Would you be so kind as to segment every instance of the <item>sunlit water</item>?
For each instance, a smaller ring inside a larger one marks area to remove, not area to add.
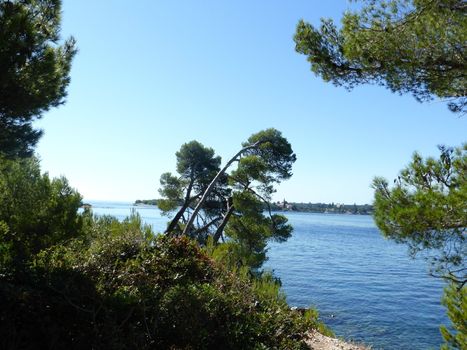
[[[314,306],[319,310],[322,320],[339,336],[372,345],[373,349],[425,349],[438,348],[442,341],[438,325],[450,323],[440,303],[444,283],[427,275],[427,263],[422,260],[413,260],[408,257],[406,247],[383,239],[370,216],[296,213],[285,213],[294,228],[293,236],[286,243],[270,244],[268,255],[269,259],[265,267],[273,270],[275,275],[281,279],[283,289],[291,306],[305,307]],[[135,208],[146,223],[151,224],[156,231],[162,231],[166,226],[167,218],[161,216],[158,210],[153,207],[133,207],[127,203],[93,202],[93,213],[113,215],[122,220]]]

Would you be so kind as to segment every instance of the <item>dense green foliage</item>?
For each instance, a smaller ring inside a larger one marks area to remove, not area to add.
[[[73,37],[69,39],[59,46],[61,0],[30,0],[14,1],[0,0],[0,153],[7,157],[28,156],[32,155],[33,149],[43,131],[33,129],[32,122],[36,119],[40,118],[44,112],[63,103],[66,93],[66,89],[70,80],[69,75],[72,59],[76,51]]]
[[[266,245],[269,240],[284,241],[291,235],[292,229],[283,215],[272,214],[270,206],[271,196],[274,192],[274,184],[290,178],[292,165],[296,158],[289,142],[276,129],[268,129],[252,135],[242,146],[241,150],[220,169],[220,157],[215,157],[212,149],[206,147],[195,141],[183,145],[177,154],[177,171],[180,176],[176,177],[169,173],[164,173],[161,177],[161,188],[159,192],[164,197],[156,202],[159,208],[168,215],[172,212],[176,212],[168,226],[166,233],[170,235],[184,234],[194,238],[204,246],[210,238],[215,246],[226,238],[229,242],[220,249],[230,252],[230,262],[237,261],[236,265],[241,266],[246,265],[254,269],[259,268],[266,259]],[[227,171],[234,163],[238,166],[233,171]],[[266,207],[268,215],[263,213]]]
[[[467,288],[464,286],[459,289],[459,284],[452,282],[445,288],[445,293],[443,299],[443,305],[445,305],[448,311],[448,315],[452,323],[451,329],[445,326],[441,326],[441,332],[446,342],[442,347],[442,350],[459,349],[467,349]]]
[[[220,349],[306,349],[303,338],[312,327],[328,332],[317,320],[317,313],[311,309],[304,315],[289,308],[277,282],[270,275],[253,276],[246,267],[232,268],[235,264],[227,264],[212,245],[203,250],[196,242],[187,237],[156,236],[137,214],[121,222],[111,217],[93,217],[89,211],[77,212],[82,198],[68,186],[65,179],[49,179],[48,174],[41,174],[38,161],[33,159],[3,161],[0,173],[0,349],[70,348],[77,349]]]
[[[391,189],[386,179],[376,178],[373,185],[375,189],[375,219],[378,226],[386,237],[405,243],[410,247],[412,254],[422,251],[429,250],[428,258],[432,261],[433,272],[450,279],[462,285],[467,281],[466,250],[466,241],[467,217],[466,213],[467,197],[467,144],[463,148],[451,149],[441,147],[441,155],[439,159],[429,158],[423,159],[419,154],[415,153],[412,161],[400,174]]]
[[[196,141],[192,141],[182,145],[180,149],[176,154],[177,161],[176,166],[178,177],[168,173],[161,174],[160,182],[161,186],[159,192],[162,197],[157,204],[162,213],[169,216],[172,212],[177,211],[167,227],[166,232],[172,234],[176,234],[181,232],[188,219],[190,210],[198,199],[199,200],[207,188],[212,178],[216,175],[219,170],[221,160],[219,156],[215,156],[213,148],[205,148],[202,144]],[[219,200],[222,200],[222,189],[218,187],[213,193],[207,205],[204,209],[205,216],[211,219],[219,215]]]
[[[1,253],[0,262],[0,273],[5,273],[6,268],[10,271],[21,266],[26,258],[49,246],[63,242],[70,238],[79,235],[82,224],[82,218],[76,213],[81,203],[81,196],[69,186],[65,178],[51,180],[47,174],[41,174],[38,160],[34,158],[15,160],[0,159],[0,222],[1,226],[0,233],[0,249]]]
[[[455,149],[440,147],[441,155],[439,159],[430,158],[424,159],[416,152],[412,161],[400,174],[391,189],[386,179],[378,178],[374,179],[375,197],[375,221],[385,236],[408,245],[413,255],[421,251],[426,253],[426,258],[430,260],[433,274],[450,281],[450,285],[445,292],[444,303],[448,309],[448,313],[454,328],[450,331],[445,327],[441,328],[443,336],[449,345],[460,349],[465,348],[467,335],[466,330],[467,300],[466,296],[467,268],[466,264],[467,248],[466,240],[467,218],[466,212],[467,198],[467,144],[463,147]]]
[[[420,101],[426,101],[435,96],[448,100],[448,105],[451,111],[465,113],[467,84],[465,73],[467,69],[465,46],[467,39],[467,7],[464,0],[366,0],[358,12],[346,12],[342,18],[342,25],[339,29],[331,19],[323,19],[318,29],[303,21],[299,22],[295,35],[296,51],[307,56],[313,72],[327,81],[350,88],[360,84],[373,83],[385,86],[394,92],[411,93]]]

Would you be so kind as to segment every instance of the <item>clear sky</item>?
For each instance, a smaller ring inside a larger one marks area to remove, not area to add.
[[[47,113],[36,125],[45,131],[37,150],[42,162],[42,168],[53,176],[63,175],[88,199],[132,201],[136,199],[156,198],[160,174],[175,169],[175,153],[183,143],[195,139],[212,148],[225,160],[234,154],[251,133],[271,127],[281,130],[291,143],[297,155],[293,177],[279,186],[275,199],[306,202],[371,203],[373,194],[370,186],[373,176],[380,175],[392,180],[409,161],[415,149],[425,155],[437,155],[437,144],[457,146],[466,141],[467,118],[459,118],[448,111],[445,103],[438,101],[419,105],[411,96],[398,96],[381,87],[361,86],[350,92],[323,82],[311,73],[306,58],[294,51],[293,33],[300,18],[317,25],[321,17],[338,18],[351,5],[345,0],[311,1],[250,1],[189,0],[183,1],[119,1],[63,0],[62,36],[75,35],[80,50],[74,61],[66,104]]]

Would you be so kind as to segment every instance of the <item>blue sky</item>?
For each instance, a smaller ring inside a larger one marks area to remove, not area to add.
[[[308,202],[371,203],[373,194],[370,184],[375,175],[393,179],[407,163],[415,149],[425,155],[437,155],[437,144],[457,146],[466,141],[467,119],[452,115],[442,101],[420,104],[410,96],[400,96],[376,86],[359,86],[351,92],[325,83],[311,73],[306,58],[294,51],[293,34],[298,20],[302,18],[314,24],[322,17],[338,18],[351,5],[345,0],[321,1],[193,1],[118,1],[63,0],[62,36],[75,35],[80,50],[74,61],[66,104],[47,113],[36,125],[45,131],[37,150],[42,162],[42,168],[53,176],[63,175],[88,199],[132,201],[139,198],[156,198],[160,174],[175,169],[175,153],[183,143],[195,139],[212,148],[225,160],[235,153],[250,134],[271,127],[281,130],[291,143],[297,155],[293,177],[279,186],[275,199]]]

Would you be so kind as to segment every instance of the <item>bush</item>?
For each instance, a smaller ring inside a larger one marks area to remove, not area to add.
[[[110,217],[95,218],[89,217],[84,220],[84,234],[76,238],[43,250],[36,255],[29,266],[27,278],[21,282],[1,282],[0,287],[0,306],[2,310],[0,321],[0,348],[10,349],[61,348],[84,349],[170,348],[179,349],[294,349],[307,348],[302,340],[306,331],[319,326],[314,313],[305,314],[290,310],[274,278],[266,275],[259,279],[253,278],[247,268],[231,270],[210,258],[195,242],[186,237],[170,238],[163,236],[153,236],[136,214],[121,223]]]
[[[7,267],[10,271],[17,269],[32,256],[36,254],[43,249],[79,235],[82,227],[82,217],[77,212],[81,202],[81,196],[69,186],[65,178],[50,179],[47,173],[41,174],[38,160],[34,158],[13,161],[0,158],[0,260],[1,264],[0,268],[4,274]]]
[[[302,340],[308,329],[320,327],[315,313],[310,312],[305,315],[289,309],[278,283],[269,275],[251,275],[251,260],[237,265],[249,252],[237,251],[230,264],[226,258],[233,251],[228,243],[217,245],[210,244],[203,251],[196,242],[186,237],[157,236],[135,213],[122,222],[110,216],[94,217],[90,212],[78,213],[81,196],[70,187],[65,179],[51,179],[40,171],[38,159],[0,161],[0,349],[68,348],[73,349],[152,349],[157,348],[188,349],[296,349],[307,348]]]

